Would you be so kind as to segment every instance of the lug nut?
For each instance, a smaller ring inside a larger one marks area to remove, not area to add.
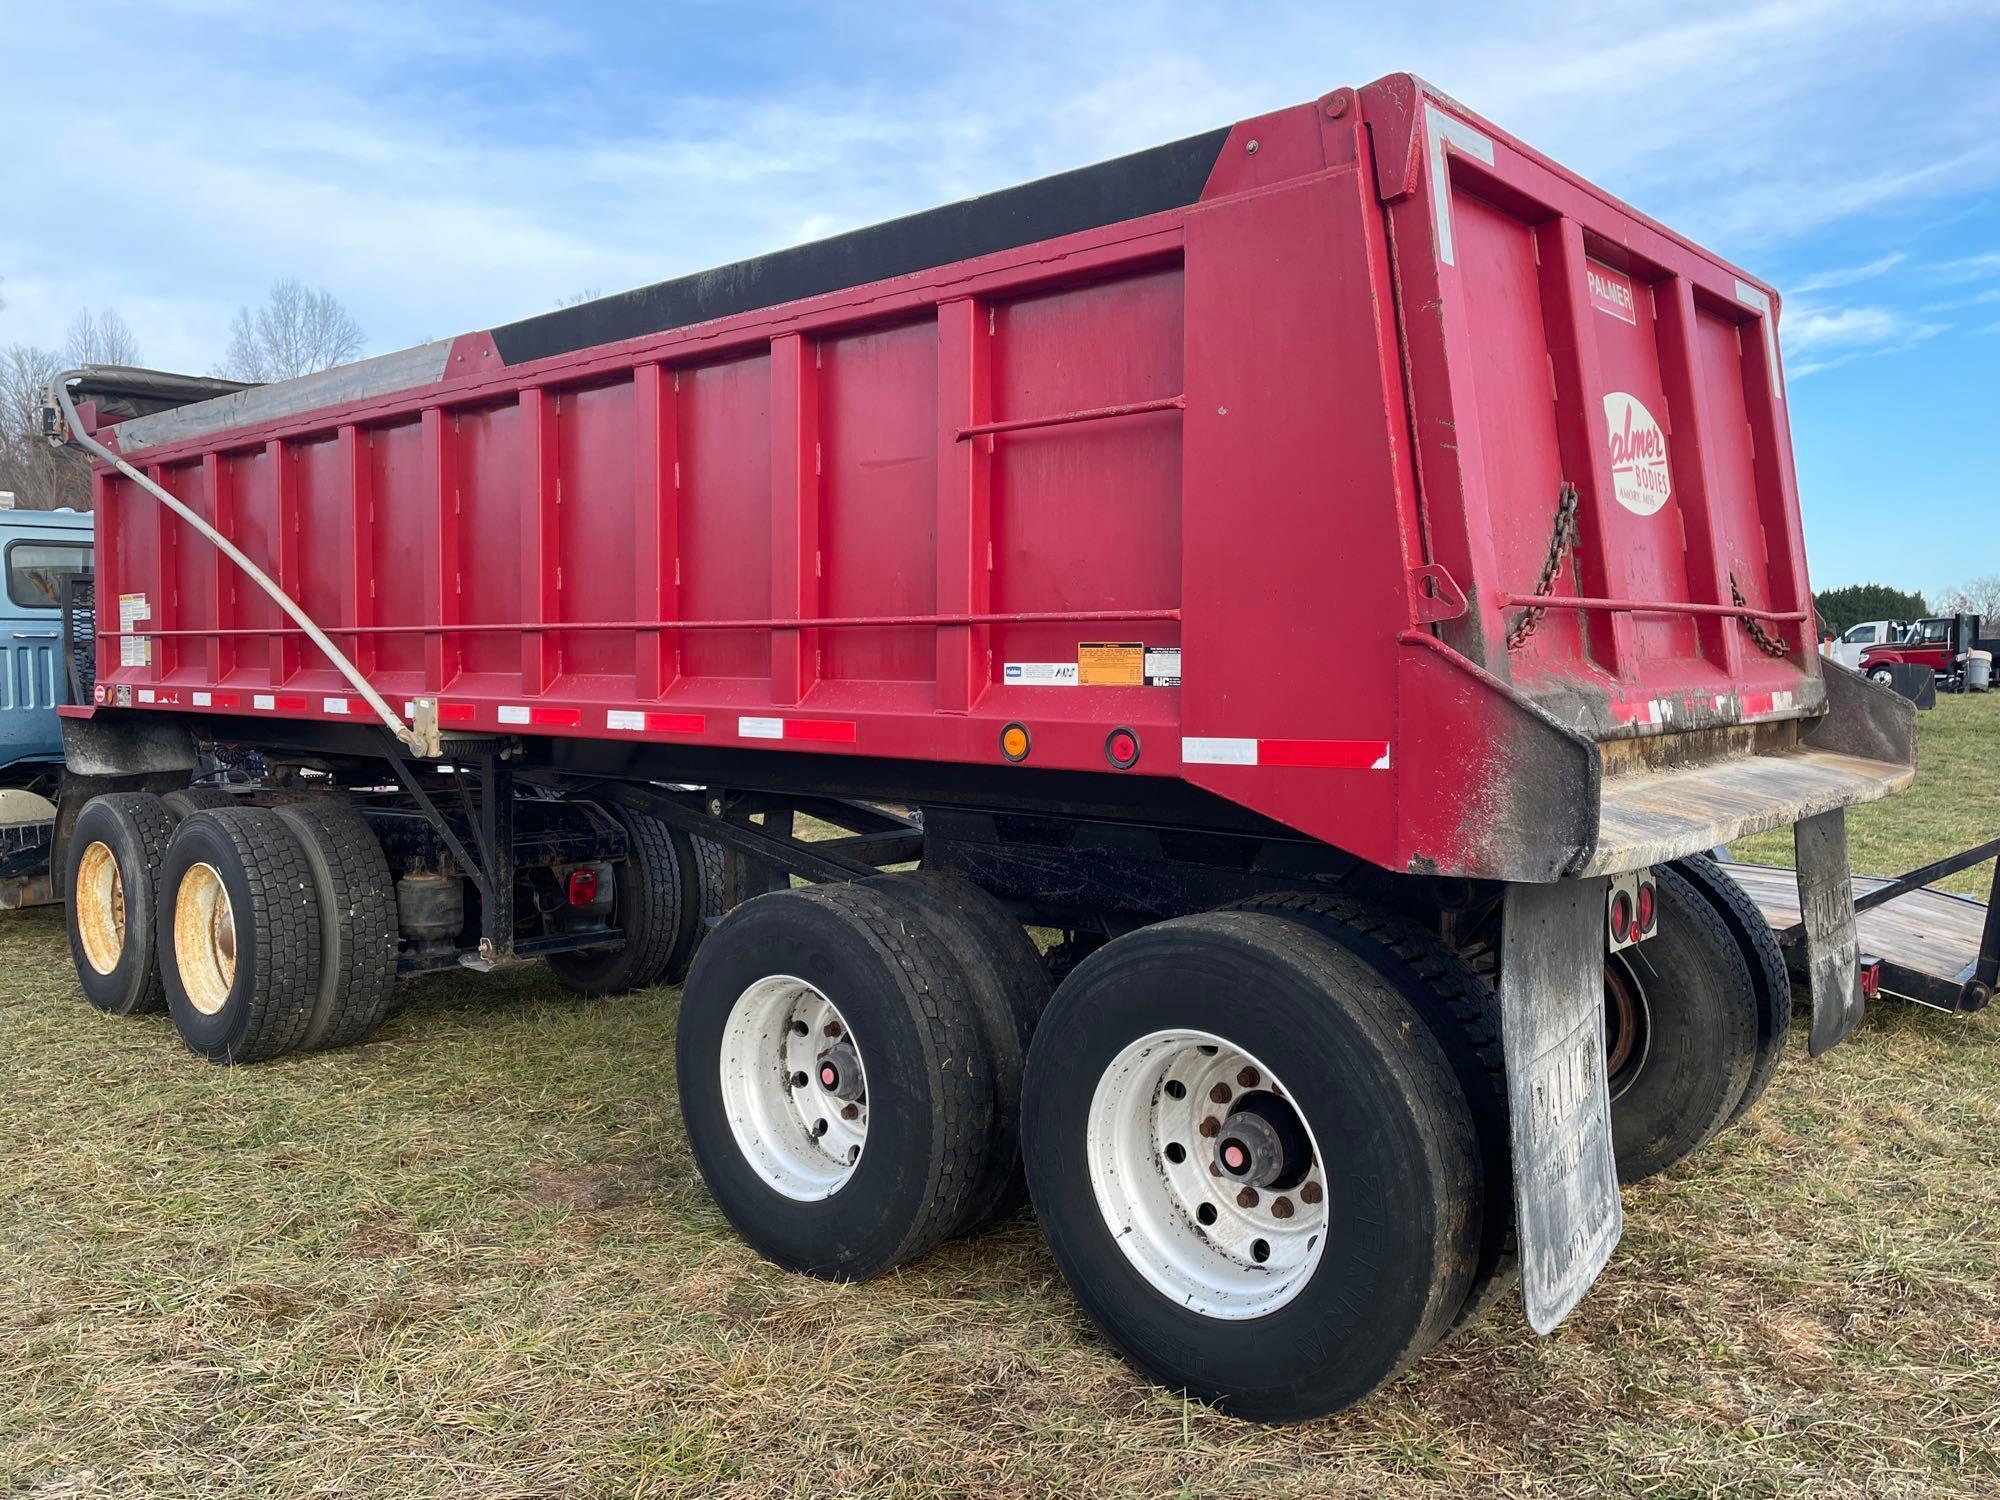
[[[1258,1069],[1247,1066],[1240,1070],[1237,1076],[1237,1081],[1240,1086],[1246,1089],[1255,1088],[1262,1079]]]
[[[1288,1219],[1293,1215],[1294,1209],[1291,1200],[1284,1196],[1279,1196],[1273,1202],[1271,1209],[1274,1216],[1280,1219]]]
[[[842,1118],[850,1121],[859,1117],[859,1104],[849,1103],[844,1106],[841,1111]]]
[[[842,1025],[837,1021],[828,1021],[824,1027],[824,1034],[830,1038],[837,1038],[842,1035]]]
[[[1218,1104],[1228,1103],[1232,1097],[1232,1091],[1226,1083],[1217,1082],[1209,1092],[1209,1096],[1212,1101]]]
[[[1198,1133],[1205,1138],[1213,1138],[1219,1134],[1221,1127],[1220,1120],[1212,1116],[1203,1118],[1198,1127]]]
[[[1299,1193],[1300,1200],[1308,1205],[1315,1205],[1321,1201],[1323,1194],[1322,1186],[1315,1181],[1309,1181],[1300,1186]]]
[[[1255,1189],[1246,1187],[1239,1191],[1236,1199],[1238,1206],[1245,1208],[1252,1208],[1258,1205],[1259,1195]]]

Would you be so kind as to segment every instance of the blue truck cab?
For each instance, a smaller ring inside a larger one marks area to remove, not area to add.
[[[62,761],[62,741],[56,709],[67,698],[67,681],[61,636],[61,590],[63,577],[91,570],[94,519],[90,514],[67,511],[0,510],[0,571],[5,578],[4,602],[0,602],[0,654],[0,787],[29,787],[50,780]]]
[[[65,577],[91,571],[94,518],[86,512],[0,509],[0,577],[4,577],[4,593],[0,593],[0,910],[53,901],[49,863],[63,762],[63,743],[56,707],[68,699],[68,675],[62,632],[62,596]]]

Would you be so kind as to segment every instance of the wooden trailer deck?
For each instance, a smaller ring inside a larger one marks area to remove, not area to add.
[[[1946,1010],[1958,1010],[1957,992],[1973,972],[1987,918],[1987,904],[1975,898],[1921,887],[1856,914],[1861,954],[1883,960],[1880,994]],[[1797,884],[1792,868],[1729,862],[1722,867],[1744,889],[1780,936],[1800,920]],[[1856,899],[1892,883],[1888,877],[1854,876],[1852,883]]]

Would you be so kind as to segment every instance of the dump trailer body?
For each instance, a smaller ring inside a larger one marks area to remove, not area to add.
[[[335,639],[387,700],[445,730],[956,764],[997,780],[1023,767],[1183,781],[1394,871],[1535,881],[1634,868],[1894,790],[1910,775],[1894,734],[1826,733],[1827,688],[1814,650],[1772,290],[1581,181],[1412,77],[1400,75],[1136,156],[790,251],[333,371],[107,425],[99,434],[238,544]],[[208,543],[115,471],[100,470],[101,703],[152,711],[353,723],[366,709],[334,666]]]

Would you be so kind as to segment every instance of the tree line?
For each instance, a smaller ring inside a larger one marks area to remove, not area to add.
[[[17,343],[0,348],[0,492],[12,492],[17,506],[24,509],[89,508],[89,462],[78,450],[51,445],[41,432],[44,391],[60,372],[85,365],[143,366],[140,340],[116,308],[79,311],[58,350]],[[232,321],[223,355],[210,369],[210,375],[252,383],[265,383],[313,373],[360,357],[366,340],[358,322],[333,293],[288,277],[273,284],[263,305],[240,308]]]
[[[2000,575],[1985,575],[1940,590],[1935,608],[1922,592],[1908,592],[1872,582],[1817,592],[1813,598],[1822,633],[1838,636],[1856,624],[1883,619],[1909,621],[1936,615],[1976,614],[2000,623]]]

